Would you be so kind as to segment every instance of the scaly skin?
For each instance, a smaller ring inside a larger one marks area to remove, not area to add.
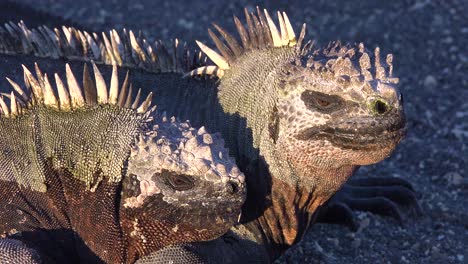
[[[293,244],[300,240],[309,226],[314,222],[319,208],[340,188],[359,166],[378,162],[389,155],[404,136],[405,122],[400,95],[396,89],[397,79],[392,77],[391,56],[387,57],[387,65],[381,64],[378,50],[372,55],[362,45],[350,46],[333,44],[326,48],[313,51],[308,44],[302,45],[303,34],[298,38],[281,38],[282,45],[276,45],[273,31],[267,17],[259,11],[259,15],[247,14],[248,29],[238,25],[241,34],[242,46],[220,30],[227,43],[216,43],[222,55],[215,57],[210,53],[217,66],[194,70],[190,74],[210,73],[221,78],[182,78],[180,73],[192,70],[196,65],[176,64],[172,59],[172,65],[183,65],[172,70],[160,66],[169,60],[165,52],[152,56],[150,49],[138,38],[130,44],[130,40],[119,49],[117,45],[95,53],[84,52],[80,49],[61,49],[58,56],[75,59],[88,60],[92,59],[104,64],[115,63],[132,68],[143,69],[156,74],[133,71],[133,76],[138,82],[151,83],[154,91],[158,96],[155,100],[159,109],[184,119],[190,119],[192,124],[206,126],[209,131],[219,131],[225,139],[230,152],[236,159],[238,164],[247,176],[248,196],[241,219],[242,225],[235,227],[225,237],[212,242],[195,244],[184,247],[174,247],[181,252],[194,252],[209,260],[215,259],[227,262],[256,261],[272,261]],[[167,253],[160,251],[155,257],[172,257]],[[67,48],[66,42],[59,40]]]
[[[31,95],[17,88],[9,96],[11,107],[6,106],[7,99],[0,99],[0,130],[3,136],[0,140],[1,153],[0,192],[5,199],[0,202],[0,236],[7,239],[0,240],[0,261],[20,263],[64,263],[132,263],[143,256],[173,244],[214,239],[226,232],[237,220],[245,197],[244,176],[229,156],[219,135],[211,135],[203,128],[196,130],[188,123],[162,117],[149,108],[151,95],[141,105],[131,92],[127,92],[130,84],[127,78],[119,89],[117,68],[114,68],[109,88],[97,78],[93,82],[88,70],[84,69],[83,91],[75,82],[76,78],[67,64],[66,82],[69,89],[58,90],[58,98],[54,94],[48,77],[36,66],[37,78],[25,68],[25,82],[33,91]],[[61,86],[60,76],[56,75],[57,87]],[[94,66],[94,73],[98,76],[100,71]]]

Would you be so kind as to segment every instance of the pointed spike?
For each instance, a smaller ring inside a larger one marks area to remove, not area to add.
[[[146,54],[144,53],[142,49],[138,43],[138,42],[133,32],[133,31],[130,30],[129,33],[131,46],[135,52],[142,61],[146,62],[147,60]]]
[[[359,52],[361,53],[365,53],[365,47],[363,43],[361,41],[358,45]]]
[[[109,93],[109,103],[112,104],[116,104],[117,102],[119,89],[118,88],[119,83],[118,82],[118,77],[117,66],[115,65],[113,65],[112,71],[110,88]]]
[[[271,30],[268,23],[267,19],[265,15],[257,5],[256,7],[257,13],[259,20],[260,25],[259,26],[259,32],[263,32],[263,35],[262,33],[265,43],[266,47],[273,46],[271,47],[275,46],[272,44],[274,44],[271,33]]]
[[[210,65],[211,66],[206,66],[200,67],[191,71],[184,75],[184,77],[190,76],[203,75],[214,75],[220,78],[224,75],[224,71],[216,66]]]
[[[60,106],[60,109],[66,111],[71,109],[70,97],[67,89],[57,73],[54,74],[54,75],[56,83],[58,94]]]
[[[85,104],[81,89],[70,67],[68,63],[66,65],[66,74],[67,84],[69,88],[69,90],[71,101],[72,107],[76,109],[77,108],[83,107]]]
[[[133,91],[133,86],[131,82],[130,85],[127,97],[125,103],[124,107],[127,108],[131,108],[132,105],[130,104],[133,102],[131,102]]]
[[[15,94],[11,90],[10,99],[11,99],[10,103],[11,115],[14,116],[18,114],[18,112],[16,100]]]
[[[216,29],[222,36],[226,41],[228,45],[235,55],[236,56],[240,56],[242,53],[242,48],[234,37],[217,24],[213,23],[213,25]]]
[[[122,57],[123,54],[122,53],[123,49],[120,38],[116,30],[114,29],[109,32],[111,45],[113,50],[114,57],[116,60],[118,65],[122,65],[123,62]]]
[[[240,20],[235,16],[234,15],[234,20],[239,36],[240,36],[243,47],[245,50],[250,49],[249,37],[247,32],[245,28],[242,24]]]
[[[100,59],[101,57],[100,49],[98,45],[96,43],[94,39],[88,32],[84,31],[84,34],[93,54],[93,56],[92,58],[96,59]]]
[[[248,8],[244,8],[244,11],[247,23],[247,28],[249,36],[250,44],[252,48],[257,48],[258,46],[257,37],[255,33],[255,28],[250,15],[247,9]]]
[[[59,108],[59,105],[53,91],[53,89],[48,78],[47,74],[48,73],[44,74],[44,87],[43,85],[44,91],[44,103],[46,106],[50,106],[57,109]]]
[[[151,104],[152,97],[152,93],[151,91],[143,103],[138,107],[137,112],[138,113],[145,113],[148,109]]]
[[[386,78],[385,74],[385,70],[381,63],[380,59],[380,48],[378,47],[376,47],[374,51],[375,60],[375,64],[376,72],[375,71],[376,76],[374,76],[378,79],[383,80]]]
[[[372,73],[368,70],[372,68],[371,67],[370,58],[368,54],[364,51],[361,56],[359,59],[359,62],[361,73],[364,77],[365,80],[372,80]],[[363,49],[364,50],[364,46]]]
[[[66,38],[65,33],[61,33],[63,32],[59,29],[57,28],[54,28],[55,36],[56,36],[56,40],[58,44],[60,50],[60,54],[65,56],[69,55],[70,50],[71,48]]]
[[[26,72],[23,71],[23,79],[26,89],[30,96],[32,100],[33,102],[34,100],[34,95],[32,91],[32,88],[27,75]]]
[[[113,51],[117,53],[121,56],[123,55],[123,50],[124,48],[120,37],[118,33],[115,29],[112,29],[111,33],[113,44],[113,46],[115,42],[115,47],[113,48],[117,49]]]
[[[393,75],[393,56],[392,54],[388,54],[386,58],[386,62],[389,68],[388,73],[388,77],[392,77]]]
[[[141,87],[138,91],[134,101],[131,107],[133,109],[137,109],[139,102],[141,94]]]
[[[278,10],[277,12],[277,16],[279,21],[280,29],[280,36],[282,44],[282,46],[287,46],[289,42],[289,40],[288,31],[287,33],[285,22],[282,15]]]
[[[95,85],[91,77],[87,63],[84,63],[83,72],[83,89],[84,91],[86,104],[90,106],[93,106],[97,104],[97,94]]]
[[[16,95],[16,99],[18,104],[22,106],[25,106],[26,104],[26,102],[21,99],[21,98]],[[7,93],[0,93],[0,95],[2,95],[10,99],[11,101],[11,94]]]
[[[359,60],[359,62],[361,69],[365,69],[366,70],[371,69],[371,67],[370,58],[368,54],[364,52],[361,56]]]
[[[42,71],[40,69],[36,61],[34,64],[34,65],[36,73],[37,79],[41,87],[44,83]]]
[[[3,114],[7,117],[11,116],[10,115],[10,113],[8,107],[4,101],[3,98],[3,96],[0,96],[0,106]]]
[[[196,42],[197,44],[204,53],[219,67],[224,70],[225,70],[229,69],[229,65],[227,61],[219,54],[210,48],[205,45],[201,42],[196,40]]]
[[[168,51],[164,44],[163,45],[162,41],[157,41],[156,43],[155,41],[156,47],[156,53],[158,57],[158,65],[162,71],[170,71],[171,69],[171,63],[170,61],[171,59]]]
[[[120,107],[124,107],[126,102],[127,95],[129,83],[129,71],[127,70],[126,76],[123,83],[121,88],[120,91],[118,100],[118,104]]]
[[[68,43],[71,48],[75,48],[74,41],[71,33],[69,28],[68,28],[64,26],[62,26],[62,32],[64,32],[64,34]]]
[[[77,34],[78,34],[77,39],[82,48],[83,56],[83,57],[88,58],[89,58],[91,54],[89,54],[90,48],[90,47],[85,36],[81,30],[76,30]]]
[[[261,23],[255,15],[255,14],[252,13],[251,15],[253,22],[255,26],[255,31],[257,38],[257,47],[259,48],[263,48],[269,46],[269,40],[264,38],[268,37],[266,36],[265,36],[263,28]],[[271,35],[268,31],[268,36],[269,34],[271,39]]]
[[[38,82],[33,76],[32,74],[27,67],[23,64],[22,63],[23,70],[26,77],[25,82],[28,82],[31,86],[33,94],[37,101],[41,102],[43,99],[42,89],[41,88]]]
[[[299,38],[297,41],[297,47],[300,49],[306,33],[306,24],[304,23],[301,30]]]
[[[117,63],[116,59],[113,52],[113,49],[107,36],[105,32],[102,32],[102,37],[104,44],[104,49],[109,58],[110,58],[111,64],[113,64],[113,65]]]
[[[25,92],[22,89],[17,83],[10,79],[11,78],[6,77],[7,80],[16,92],[20,95],[23,100],[23,101],[27,102],[29,99]]]
[[[178,63],[178,57],[177,50],[179,46],[179,40],[176,38],[172,47],[172,59],[173,71],[175,72],[177,71]]]
[[[216,46],[221,53],[221,54],[228,62],[229,63],[233,61],[234,59],[234,55],[231,49],[226,46],[215,34],[211,29],[208,29],[208,33],[210,37],[214,42]]]
[[[58,45],[58,41],[56,41],[56,36],[53,30],[46,26],[42,26],[42,30],[41,30],[44,36],[47,40],[50,45],[50,49],[55,53],[55,56],[58,56],[60,53],[60,49]]]
[[[104,104],[108,103],[108,99],[107,86],[105,81],[101,73],[95,63],[92,60],[93,72],[94,70],[95,79],[97,94],[97,100],[99,104]]]
[[[114,50],[114,56],[117,61],[118,66],[119,65],[122,65],[124,61],[125,57],[124,56],[124,45],[123,47],[122,42],[120,39],[119,35],[115,29],[114,28],[111,32],[111,41],[112,47]]]
[[[289,46],[295,46],[297,42],[296,39],[295,33],[291,23],[286,13],[287,12],[283,12],[283,16],[286,27],[286,31],[288,35],[289,42]]]
[[[264,11],[268,24],[270,30],[271,36],[273,40],[273,45],[276,47],[280,47],[282,46],[281,41],[281,39],[279,35],[278,30],[276,26],[270,16],[267,10],[265,8]]]
[[[313,46],[315,45],[315,41],[313,41],[309,40],[304,46],[302,50],[302,54],[305,55],[308,51],[312,50]]]

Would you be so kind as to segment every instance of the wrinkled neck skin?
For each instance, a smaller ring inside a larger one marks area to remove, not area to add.
[[[317,210],[334,194],[322,186],[306,186],[302,182],[292,185],[280,180],[273,175],[272,178],[272,189],[270,206],[266,208],[262,215],[255,220],[255,224],[247,223],[248,229],[254,233],[261,234],[258,238],[257,242],[265,247],[270,259],[273,260],[277,258],[292,245],[300,241],[305,234],[309,226],[315,222]],[[353,174],[356,168],[353,166],[337,168],[334,170],[324,170],[318,169],[312,174],[307,176],[319,178],[327,178],[332,177],[337,178],[341,178],[340,183],[343,184],[349,176]],[[339,190],[341,185],[334,187]]]
[[[246,206],[244,206],[242,222],[248,231],[236,232],[239,236],[249,239],[255,238],[256,242],[266,249],[271,260],[275,259],[289,247],[302,238],[308,227],[314,220],[316,211],[346,180],[355,171],[356,167],[351,165],[334,168],[330,166],[325,168],[311,164],[306,171],[297,172],[282,154],[282,149],[278,148],[269,135],[268,128],[268,123],[278,99],[276,90],[280,81],[277,77],[280,70],[285,69],[280,64],[289,62],[298,52],[291,48],[276,48],[268,51],[259,51],[248,53],[237,60],[235,64],[220,81],[218,97],[224,112],[229,113],[230,119],[226,126],[220,127],[231,153],[236,156],[247,177],[248,195]],[[262,175],[263,171],[269,171],[268,175]],[[261,170],[265,165],[268,170]],[[242,164],[246,159],[248,164]],[[333,179],[330,184],[329,179]]]

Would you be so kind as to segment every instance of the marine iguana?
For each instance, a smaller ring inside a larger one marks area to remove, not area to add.
[[[141,103],[140,92],[135,97],[128,73],[120,88],[117,67],[113,67],[110,84],[106,84],[99,69],[93,64],[95,80],[91,78],[87,65],[83,69],[83,90],[69,65],[66,65],[66,82],[55,73],[56,90],[55,92],[47,75],[35,64],[37,78],[24,66],[24,81],[27,89],[21,88],[15,81],[8,79],[14,89],[7,96],[10,101],[9,106],[5,97],[0,97],[0,150],[0,192],[3,198],[0,202],[0,236],[7,239],[0,239],[0,262],[17,263],[132,263],[139,258],[166,246],[184,242],[211,240],[225,233],[238,219],[241,207],[245,199],[245,178],[229,155],[219,134],[208,134],[203,126],[197,130],[189,124],[157,113],[151,107],[151,93]]]
[[[171,93],[162,88],[154,91],[164,95],[157,101],[162,108],[175,115],[189,119],[195,124],[205,124],[210,131],[220,131],[241,168],[247,174],[248,197],[243,209],[242,225],[233,227],[227,238],[205,243],[193,244],[179,250],[190,250],[202,255],[209,262],[237,263],[254,262],[271,262],[290,246],[300,240],[310,224],[314,222],[319,208],[341,187],[360,165],[374,164],[388,157],[405,135],[405,119],[402,102],[402,96],[397,89],[398,79],[393,76],[392,55],[386,55],[385,64],[381,62],[379,47],[372,54],[366,50],[363,44],[343,45],[338,42],[331,43],[325,48],[313,50],[310,42],[303,44],[305,33],[305,24],[297,40],[286,13],[278,13],[279,31],[267,11],[257,10],[257,15],[246,12],[247,28],[235,16],[234,20],[240,37],[240,42],[216,24],[213,25],[224,40],[209,30],[209,34],[219,53],[197,41],[198,46],[216,64],[195,69],[186,75],[215,75],[219,80],[211,87],[201,84],[178,82],[176,86],[179,90]],[[164,103],[166,97],[177,98],[177,106],[190,104],[192,112],[188,113],[173,104]],[[410,189],[402,187],[398,192],[404,196],[403,200],[415,202],[415,198]],[[200,101],[190,102],[196,93],[202,93],[211,104],[208,108]],[[181,90],[188,90],[194,93],[178,96]],[[154,255],[166,254],[163,250]]]
[[[156,88],[158,107],[177,116],[190,119],[193,124],[204,125],[211,131],[221,132],[238,164],[247,175],[248,199],[243,209],[242,224],[223,238],[212,242],[195,244],[184,247],[170,247],[153,255],[177,260],[180,252],[195,251],[207,258],[224,257],[224,261],[250,260],[271,261],[291,245],[300,240],[308,226],[313,223],[324,202],[341,187],[360,165],[377,162],[389,155],[404,135],[405,125],[400,95],[396,89],[397,79],[392,77],[392,55],[387,56],[386,65],[381,65],[379,48],[372,55],[361,45],[351,46],[334,43],[323,49],[313,50],[310,42],[304,44],[305,26],[297,40],[285,13],[279,14],[281,35],[268,14],[258,10],[257,15],[246,12],[247,28],[238,19],[234,19],[241,38],[241,43],[219,26],[214,26],[226,41],[209,32],[221,54],[199,45],[218,66],[201,65],[200,69],[193,65],[189,75],[201,74],[209,78],[181,78],[185,64],[178,64],[171,73],[162,73],[158,65],[175,60],[181,54],[176,48],[169,52],[158,42],[154,45],[128,31],[119,34],[114,30],[108,35],[88,34],[72,28],[52,31],[38,30],[40,38],[34,38],[29,34],[8,33],[7,39],[16,39],[15,53],[24,53],[51,57],[50,53],[42,53],[37,47],[52,47],[54,56],[82,60],[94,60],[106,64],[115,64],[156,73],[134,72],[142,82],[150,81]],[[375,183],[388,199],[372,200],[371,210],[383,203],[398,216],[398,209],[394,202],[415,203],[415,196],[405,181],[393,181],[388,183],[393,191],[386,191],[386,182]],[[351,197],[351,206],[364,207]],[[370,189],[365,195],[383,195]],[[6,50],[12,50],[11,45],[4,45]],[[347,205],[337,202],[346,211]],[[31,32],[23,26],[20,31]]]

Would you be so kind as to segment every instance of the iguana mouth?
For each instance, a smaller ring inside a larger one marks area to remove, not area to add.
[[[393,117],[381,118],[377,119],[373,117],[356,119],[341,120],[332,124],[328,124],[316,127],[305,129],[295,137],[300,140],[326,140],[341,148],[361,150],[366,149],[372,149],[381,148],[394,142],[397,143],[406,135],[406,124],[405,117],[401,114]]]
[[[336,134],[322,133],[316,134],[315,139],[325,139],[331,142],[332,144],[341,148],[350,149],[362,150],[377,149],[382,147],[388,145],[393,142],[396,144],[403,138],[406,133],[406,128],[402,128],[395,131],[386,131],[380,134],[356,134],[334,133]]]

